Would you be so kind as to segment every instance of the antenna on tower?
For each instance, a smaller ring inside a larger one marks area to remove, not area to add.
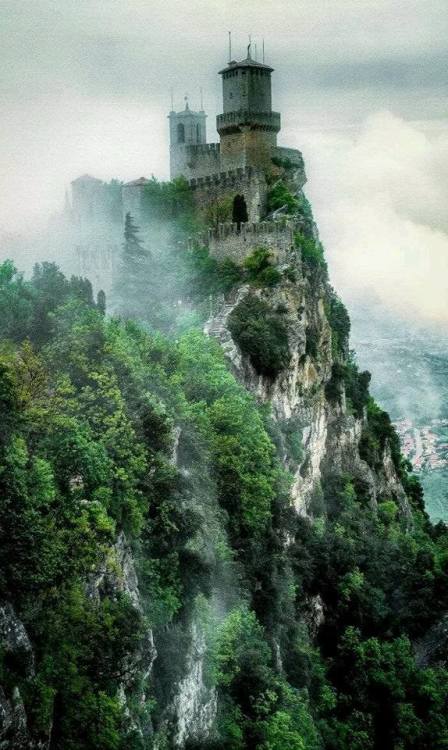
[[[247,58],[250,59],[251,59],[251,45],[252,43],[251,34],[248,35],[249,41],[249,43],[247,49]]]
[[[265,42],[263,37],[262,44],[262,59],[263,65],[265,62]]]
[[[232,43],[231,36],[232,32],[230,31],[228,31],[228,37],[229,55],[229,62],[231,62],[232,58]]]
[[[200,108],[202,112],[204,110],[203,103],[203,89],[204,88],[200,87]]]

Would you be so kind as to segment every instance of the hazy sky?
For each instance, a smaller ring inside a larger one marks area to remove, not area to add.
[[[349,293],[364,286],[387,298],[395,295],[420,314],[448,320],[448,121],[447,117],[448,7],[446,0],[189,0],[0,0],[0,128],[1,150],[0,189],[0,231],[21,231],[62,204],[64,189],[75,176],[87,172],[107,180],[115,176],[126,180],[152,173],[166,179],[168,170],[167,115],[170,105],[170,91],[173,87],[177,109],[188,92],[193,109],[199,102],[199,88],[203,87],[209,140],[215,140],[214,117],[220,109],[220,82],[216,73],[227,60],[227,30],[233,31],[233,57],[244,57],[249,32],[261,52],[261,39],[265,38],[267,60],[274,68],[274,108],[282,112],[283,128],[279,143],[303,149],[309,177],[308,192],[312,199],[336,283]]]

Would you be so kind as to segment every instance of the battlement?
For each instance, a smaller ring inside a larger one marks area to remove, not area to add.
[[[203,143],[185,144],[172,144],[170,150],[171,177],[182,175],[188,180],[194,177],[201,177],[215,173],[220,169],[220,143]]]
[[[278,263],[285,262],[294,246],[294,235],[300,228],[299,222],[292,220],[284,220],[282,221],[265,221],[257,223],[250,222],[241,224],[231,223],[220,224],[215,228],[211,228],[203,239],[204,243],[208,246],[210,255],[220,260],[229,258],[236,262],[241,262],[257,248],[262,247],[267,249],[271,252],[274,262]]]
[[[230,236],[237,235],[244,240],[250,237],[256,237],[258,241],[261,235],[274,235],[287,234],[292,237],[298,229],[298,222],[286,219],[282,221],[272,220],[257,222],[248,222],[239,224],[235,223],[220,223],[217,227],[208,229],[208,240],[224,239]]]
[[[192,189],[202,189],[210,187],[214,185],[229,186],[237,184],[249,183],[254,180],[260,180],[265,181],[265,176],[263,170],[250,167],[240,168],[232,170],[224,171],[202,177],[189,179],[189,184]]]

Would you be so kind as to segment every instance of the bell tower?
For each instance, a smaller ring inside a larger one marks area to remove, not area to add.
[[[189,156],[189,151],[188,147],[195,146],[206,143],[206,113],[202,110],[197,112],[190,110],[187,97],[185,97],[185,109],[180,112],[171,111],[168,116],[170,128],[170,171],[171,179],[181,174],[187,174],[188,170],[186,169]]]
[[[241,62],[231,61],[221,72],[223,88],[223,113],[217,116],[217,127],[220,137],[221,164],[224,170],[250,166],[259,167],[270,166],[272,157],[277,145],[277,134],[280,130],[280,113],[272,111],[271,80],[272,67],[251,59],[249,44],[247,58]]]

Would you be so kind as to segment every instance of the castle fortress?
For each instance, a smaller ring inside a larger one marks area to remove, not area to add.
[[[287,165],[296,189],[300,190],[306,181],[302,156],[298,150],[277,146],[277,136],[281,128],[281,115],[272,110],[272,68],[251,58],[249,45],[247,58],[239,62],[232,60],[219,73],[222,78],[223,112],[215,118],[220,142],[207,144],[205,111],[192,111],[187,100],[183,111],[169,113],[170,154],[170,179],[182,176],[188,180],[198,209],[219,216],[219,205],[225,205],[238,232],[242,224],[255,224],[265,220],[268,210],[268,193],[273,179],[282,173],[282,166]],[[102,183],[86,175],[72,182],[73,210],[77,217],[92,213],[93,207],[102,205],[100,194]],[[150,180],[142,177],[121,186],[121,201],[123,218],[129,211],[139,224],[145,187]],[[247,231],[242,235],[255,238],[258,233]],[[233,232],[221,232],[222,241]]]

